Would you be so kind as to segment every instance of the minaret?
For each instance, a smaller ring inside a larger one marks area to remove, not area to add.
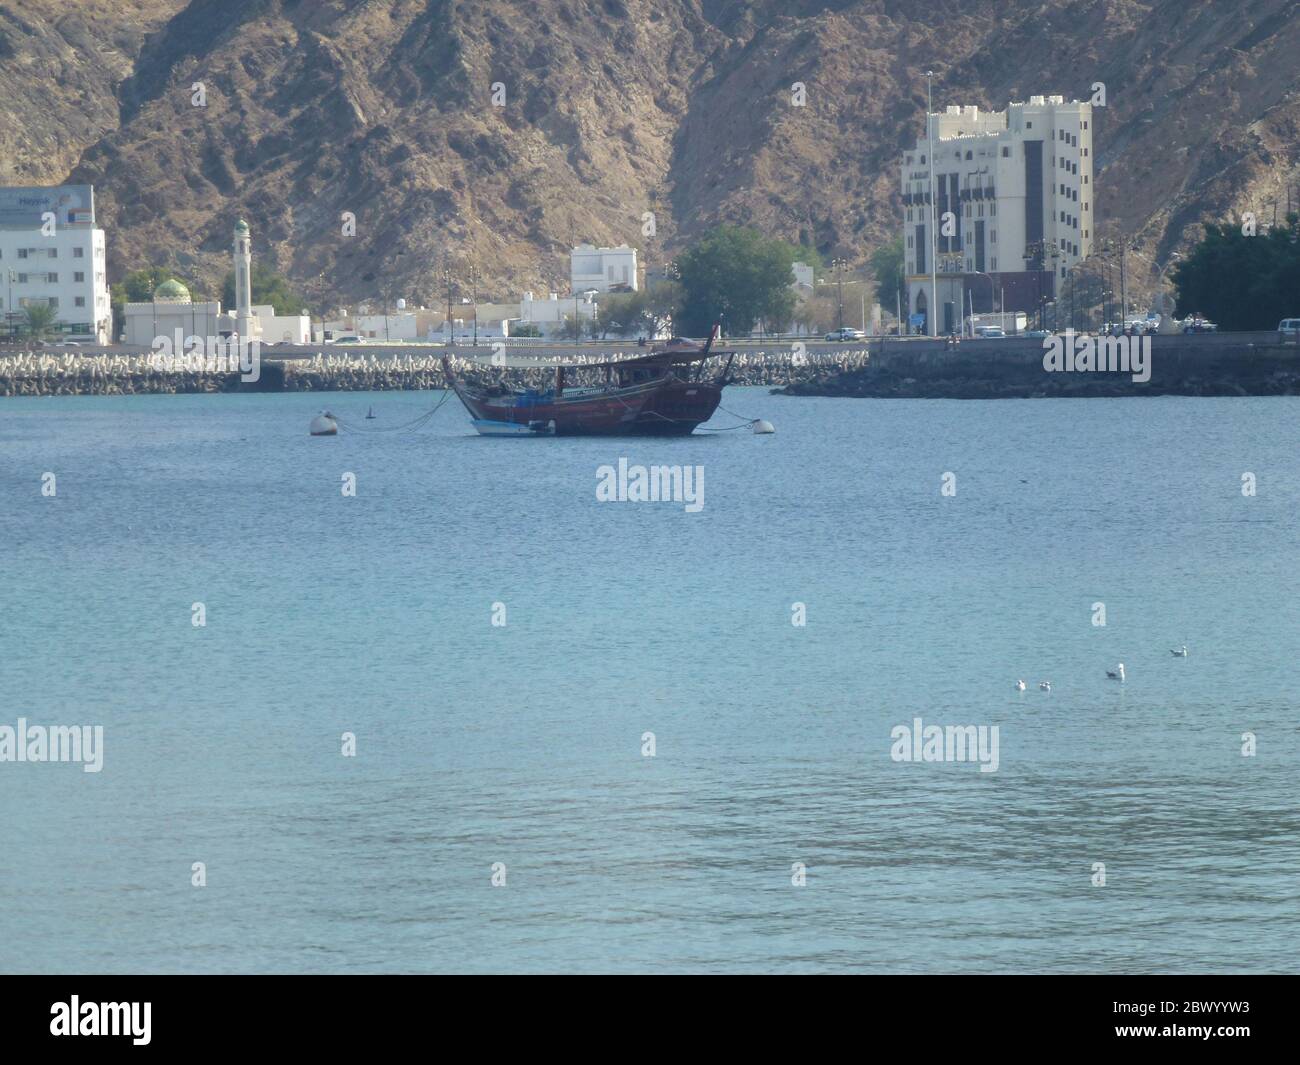
[[[235,330],[242,342],[256,339],[256,332],[260,324],[252,315],[251,306],[251,241],[249,225],[241,218],[234,226],[235,316]]]

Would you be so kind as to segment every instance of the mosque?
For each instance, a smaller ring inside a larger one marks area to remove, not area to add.
[[[152,347],[157,337],[173,337],[179,329],[183,336],[214,337],[234,336],[267,344],[280,343],[309,344],[311,339],[310,314],[277,316],[272,306],[251,304],[251,233],[247,222],[240,218],[234,226],[232,251],[235,277],[235,306],[231,312],[222,312],[220,301],[194,302],[188,288],[176,278],[164,281],[156,288],[151,301],[126,303],[122,342],[131,346]]]

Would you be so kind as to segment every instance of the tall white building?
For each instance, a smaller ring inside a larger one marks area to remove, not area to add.
[[[617,247],[595,247],[586,243],[571,249],[571,289],[572,293],[624,291],[636,291],[639,287],[637,272],[637,254],[635,249],[625,245]]]
[[[995,310],[1036,312],[1043,301],[1053,299],[1072,268],[1089,256],[1095,233],[1093,170],[1092,104],[1036,95],[1026,103],[1011,102],[1006,112],[982,112],[976,107],[949,106],[945,112],[929,114],[927,134],[905,153],[900,173],[904,208],[904,247],[909,305],[904,314],[924,318],[923,332],[959,332],[966,313]],[[936,317],[928,312],[933,301],[939,309]]]
[[[112,315],[106,272],[105,233],[95,225],[93,186],[66,186],[50,187],[0,187],[0,333],[21,332],[26,323],[26,307],[45,304],[55,310],[55,330],[63,336],[106,344],[110,342]]]

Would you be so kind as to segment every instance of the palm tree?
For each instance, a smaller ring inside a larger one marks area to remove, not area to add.
[[[37,342],[42,341],[47,334],[52,331],[57,317],[56,309],[47,304],[29,304],[25,309],[26,322],[24,329],[28,337]]]

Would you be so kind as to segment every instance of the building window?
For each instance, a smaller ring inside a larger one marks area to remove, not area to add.
[[[1002,146],[1001,153],[1003,158],[1009,158],[1011,155],[1011,150],[1009,146]]]
[[[46,302],[48,306],[54,309],[57,309],[59,305],[58,298],[53,296],[48,298]]]
[[[85,306],[85,301],[84,297],[75,297],[74,302],[75,306],[80,308]]]
[[[74,282],[80,283],[85,281],[85,273],[77,270],[74,274]]]
[[[17,283],[22,284],[27,284],[29,275],[26,273],[17,273]]]
[[[1028,121],[1027,123],[1026,121],[1026,129],[1032,129],[1033,127],[1032,121]]]
[[[73,250],[73,258],[84,258],[84,249],[81,247],[75,247]]]
[[[997,261],[996,257],[991,259],[991,270],[995,272],[997,271]]]
[[[48,273],[46,276],[47,283],[58,283],[59,277],[57,273]]]
[[[19,248],[17,251],[17,257],[20,259],[26,259],[28,256],[28,249],[24,248]]]
[[[996,230],[994,229],[990,231],[990,243],[996,243],[997,239]]]
[[[48,249],[49,258],[53,259],[58,257],[58,251],[57,247],[52,247]]]

